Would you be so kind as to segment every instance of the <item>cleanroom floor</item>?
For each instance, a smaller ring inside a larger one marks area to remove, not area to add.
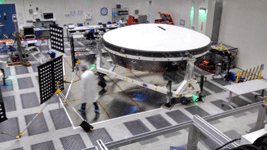
[[[165,95],[112,78],[105,77],[107,81],[108,89],[107,93],[99,98],[100,110],[100,116],[95,116],[92,106],[88,105],[86,116],[86,120],[94,126],[94,131],[89,133],[84,132],[79,126],[81,121],[76,114],[66,106],[66,112],[59,102],[58,98],[55,94],[47,103],[47,106],[43,111],[23,133],[19,141],[15,138],[26,126],[36,113],[38,113],[45,104],[39,105],[39,99],[38,74],[36,68],[40,63],[31,58],[32,67],[18,66],[8,66],[6,72],[9,77],[7,82],[12,83],[12,86],[1,88],[8,119],[0,124],[0,132],[5,132],[8,134],[0,134],[0,149],[18,149],[23,150],[34,149],[61,149],[72,150],[92,147],[96,144],[96,140],[101,139],[104,143],[123,139],[146,132],[153,131],[169,126],[173,126],[192,119],[195,114],[202,116],[212,115],[221,113],[231,109],[226,106],[222,107],[221,103],[227,100],[229,92],[225,91],[222,86],[228,84],[224,81],[213,80],[209,74],[206,74],[207,80],[204,85],[204,95],[206,95],[204,102],[192,103],[188,105],[176,105],[170,110],[161,107],[165,100]],[[214,121],[210,123],[231,138],[234,139],[243,135],[254,126],[257,118],[257,109]],[[182,147],[186,147],[188,134],[189,129],[184,129],[179,131],[163,135],[139,142],[130,144],[119,148],[120,149],[170,149],[170,146]],[[161,74],[156,74],[134,71],[131,72],[121,67],[117,67],[115,71],[135,78],[139,78],[143,81],[161,85],[166,85],[167,81],[163,78]],[[74,79],[76,81],[71,88],[68,99],[72,104],[76,108],[80,106],[80,95],[79,72]],[[250,103],[261,101],[261,99],[254,99],[255,91],[238,97],[235,96],[232,104],[236,107],[240,107]],[[64,64],[67,81],[71,79],[70,54],[70,49],[66,44],[66,51],[64,55]],[[217,145],[213,145],[207,140],[202,140],[198,145],[200,149],[214,149]],[[178,72],[175,76],[171,75],[170,77],[180,81],[183,77],[183,72]],[[74,43],[78,49],[83,49],[83,42],[79,41]],[[49,51],[46,41],[42,45],[43,52]],[[6,60],[8,56],[4,53],[0,53],[0,60]],[[87,57],[81,58],[83,63],[89,64],[90,61],[86,61]],[[203,72],[195,70],[196,78]]]

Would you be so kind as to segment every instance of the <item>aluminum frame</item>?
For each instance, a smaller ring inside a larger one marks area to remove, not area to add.
[[[137,142],[158,136],[168,133],[184,129],[193,125],[193,120],[191,120],[175,125],[166,127],[156,130],[148,132],[124,139],[119,140],[106,143],[105,142],[106,147],[110,149],[115,148]],[[224,112],[219,114],[211,115],[203,117],[203,119],[207,121],[211,121],[234,115],[240,113],[251,110],[259,108],[265,108],[265,106],[263,106],[263,101],[259,102],[248,105],[234,109],[227,111]],[[88,150],[92,149],[92,147],[90,148],[86,148],[83,150]]]

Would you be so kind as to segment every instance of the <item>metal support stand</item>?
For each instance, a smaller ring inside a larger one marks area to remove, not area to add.
[[[232,139],[231,139],[223,133],[214,127],[209,123],[198,115],[194,115],[193,120],[193,125],[190,126],[189,134],[188,139],[187,149],[190,150],[197,150],[197,145],[200,132],[210,139],[218,145],[223,145],[226,143],[230,142]],[[240,145],[236,143],[229,143],[227,147],[234,148]]]
[[[187,147],[188,150],[197,150],[197,146],[198,140],[200,133],[199,135],[199,131],[194,125],[190,125],[189,130],[188,140]]]
[[[21,47],[21,43],[19,30],[17,20],[17,18],[15,14],[13,14],[12,18],[15,25],[15,39],[14,44],[17,43],[17,50],[19,57],[20,62],[15,62],[15,63],[11,61],[7,64],[11,66],[14,65],[21,65],[30,66],[30,63],[26,61],[26,58],[23,58],[22,50]],[[11,56],[12,58],[12,55]]]
[[[233,109],[235,108],[231,105],[232,93],[233,92],[229,91],[229,95],[228,100],[227,102],[222,102],[222,106],[226,105],[230,107],[232,109]]]
[[[167,87],[168,91],[166,97],[166,105],[167,107],[171,107],[173,103],[171,100],[172,98],[172,81],[169,80],[166,87]]]
[[[23,61],[24,60],[22,56],[21,43],[20,39],[20,35],[17,21],[16,15],[13,15],[13,21],[15,25],[15,31],[16,29],[15,36],[16,34],[15,38],[15,42],[13,43],[17,43],[17,49],[19,56],[20,61]]]
[[[259,109],[258,115],[255,127],[250,130],[249,132],[253,132],[261,129],[264,128],[264,123],[266,115],[266,106],[264,105],[262,105]]]
[[[174,93],[176,96],[180,95],[184,97],[190,97],[194,94],[195,94],[199,93],[200,89],[200,88],[197,82],[193,77],[194,77],[193,73],[194,67],[195,58],[188,58],[187,63],[186,69],[186,73],[184,79],[181,83],[177,89]]]
[[[260,98],[264,98],[265,89],[264,88],[261,92],[261,94],[259,95],[255,95],[255,99],[256,98],[259,96]]]
[[[143,83],[145,82],[135,79],[133,79],[123,75],[115,73],[113,70],[114,70],[114,64],[113,66],[108,62],[101,56],[102,50],[99,46],[100,46],[100,41],[98,41],[97,44],[98,49],[96,57],[97,57],[97,72],[126,81],[127,82],[153,90],[164,94],[168,94],[166,101],[168,103],[170,102],[170,98],[167,98],[169,97],[177,97],[175,98],[182,97],[190,97],[194,94],[195,94],[199,93],[200,89],[200,88],[197,82],[193,77],[193,73],[195,58],[191,57],[186,57],[187,61],[187,65],[186,74],[184,79],[179,86],[176,91],[170,90],[164,86],[157,86],[153,84],[147,83]],[[109,69],[105,69],[101,67],[102,63],[107,66],[109,67]],[[171,92],[171,96],[169,96],[170,94]]]
[[[198,101],[203,101],[203,95],[202,95],[204,83],[204,75],[201,75],[200,88],[200,92],[199,96]]]

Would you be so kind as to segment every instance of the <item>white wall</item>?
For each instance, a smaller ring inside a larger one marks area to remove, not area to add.
[[[263,77],[267,78],[267,72],[266,68],[267,62],[266,56],[267,56],[267,11],[267,0],[224,0],[222,16],[220,31],[219,37],[219,41],[234,47],[238,47],[239,50],[238,55],[238,60],[237,67],[244,69],[246,69],[257,66],[261,64],[265,64],[265,69],[263,72]]]
[[[180,19],[185,20],[185,26],[189,28],[190,22],[190,18],[191,0],[152,0],[152,4],[149,4],[149,0],[92,0],[88,2],[90,0],[5,0],[5,3],[15,3],[16,7],[17,14],[21,13],[23,17],[24,25],[32,25],[27,23],[26,24],[26,20],[32,20],[36,18],[42,18],[40,11],[45,12],[53,12],[56,19],[57,24],[60,26],[70,23],[76,24],[85,22],[84,15],[78,15],[77,12],[82,9],[83,13],[87,12],[92,12],[93,16],[92,20],[87,21],[90,25],[94,25],[99,22],[103,22],[112,21],[112,8],[116,8],[116,4],[120,4],[124,7],[129,8],[129,14],[135,16],[134,10],[139,9],[139,14],[148,15],[148,22],[154,22],[154,20],[160,18],[158,12],[162,12],[171,14],[173,18],[175,25],[180,25]],[[107,16],[100,16],[100,7],[108,7],[109,12]],[[64,14],[70,14],[70,11],[75,11],[77,15],[68,17]],[[29,13],[29,9],[33,9],[37,14],[37,16],[33,16],[33,15]],[[38,11],[36,11],[36,7],[38,7]],[[202,0],[195,0],[198,1],[204,1]]]
[[[206,33],[205,33],[210,39],[212,35],[213,21],[214,17],[215,5],[215,0],[209,0],[208,3],[208,11],[207,16],[206,29]]]

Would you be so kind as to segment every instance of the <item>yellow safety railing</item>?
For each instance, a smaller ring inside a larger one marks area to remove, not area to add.
[[[264,70],[264,65],[262,64],[261,66],[257,66],[257,69],[256,67],[245,70],[247,71],[242,71],[242,74],[239,70],[239,72],[237,72],[236,77],[236,83],[240,82],[240,80],[241,78],[243,83],[244,82],[257,79],[261,79],[262,73],[263,68]]]

